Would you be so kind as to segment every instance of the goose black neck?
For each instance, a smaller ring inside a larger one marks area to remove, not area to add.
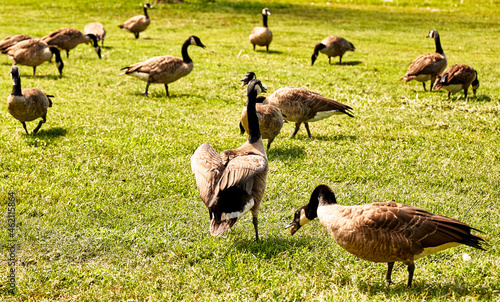
[[[267,14],[263,14],[263,27],[266,27],[267,29],[268,25],[268,16]]]
[[[320,50],[326,47],[324,44],[320,43],[317,43],[319,44],[315,44],[317,45],[315,46],[313,54],[317,56],[318,55]]]
[[[147,11],[147,6],[144,6],[143,8],[145,17],[148,19],[149,19],[149,17]]]
[[[336,198],[333,191],[326,185],[320,185],[314,190],[311,196],[310,202],[316,203],[319,205],[332,204],[336,204]]]
[[[444,52],[442,48],[439,35],[438,35],[434,38],[436,47],[436,53],[443,54],[444,56]]]
[[[13,85],[13,89],[11,95],[18,96],[22,96],[21,87],[21,81],[20,77],[17,77],[13,79],[14,84]]]
[[[182,53],[183,61],[186,63],[191,63],[192,61],[188,54],[188,48],[191,43],[191,37],[184,42],[184,43],[182,47]]]
[[[247,115],[248,119],[249,135],[248,140],[250,143],[254,143],[258,141],[261,136],[261,133],[259,127],[259,123],[256,110],[256,106],[257,92],[253,90],[247,94]]]
[[[93,34],[87,34],[86,36],[90,38],[92,41],[93,47],[97,47],[98,46],[97,41],[97,37]]]
[[[53,47],[49,47],[50,51],[55,55],[55,60],[57,63],[62,62],[62,60],[59,49],[55,47],[51,46]]]

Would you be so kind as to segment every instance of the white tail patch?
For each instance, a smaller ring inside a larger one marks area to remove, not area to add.
[[[451,85],[443,86],[442,89],[444,89],[449,92],[454,93],[458,92],[458,91],[462,90],[462,85],[460,84],[453,84]]]
[[[414,256],[414,260],[416,260],[431,254],[433,254],[442,250],[443,250],[460,245],[460,243],[456,242],[451,242],[438,246],[433,247],[425,248],[423,252],[419,254]]]
[[[336,114],[341,114],[343,113],[337,110],[331,110],[329,111],[323,111],[319,112],[312,118],[307,121],[308,122],[312,122],[317,121],[328,118],[329,117]]]
[[[149,75],[148,73],[140,72],[131,72],[133,73],[129,73],[128,75],[132,76],[146,82],[149,80]]]
[[[255,203],[253,198],[251,198],[247,204],[245,206],[242,211],[238,211],[229,213],[222,213],[221,218],[221,220],[228,220],[236,218],[238,219],[239,218],[249,211],[254,205]]]

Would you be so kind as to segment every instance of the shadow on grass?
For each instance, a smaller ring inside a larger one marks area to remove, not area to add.
[[[241,239],[239,238],[234,240],[233,246],[236,249],[243,252],[248,252],[254,255],[259,255],[259,258],[266,259],[270,259],[275,257],[279,255],[284,252],[288,252],[292,254],[299,248],[306,246],[307,247],[308,245],[311,249],[314,248],[314,242],[307,237],[300,238],[295,236],[295,238],[290,235],[286,237],[261,237],[258,243],[253,240]]]
[[[283,147],[277,146],[279,147],[274,147],[272,144],[271,147],[268,153],[267,154],[269,160],[278,159],[300,158],[302,158],[306,154],[302,147]]]
[[[45,146],[51,143],[58,138],[66,135],[67,131],[66,129],[59,127],[49,128],[45,129],[42,127],[37,134],[33,135],[31,131],[29,135],[25,135],[26,141],[28,145],[36,147]]]
[[[267,51],[264,49],[256,49],[255,52],[260,53],[278,54],[282,54],[283,52],[275,50],[271,50]]]
[[[312,140],[313,139],[325,141],[348,141],[353,142],[357,140],[357,136],[351,135],[346,135],[338,134],[336,135],[326,135],[328,136],[323,135],[313,136]]]

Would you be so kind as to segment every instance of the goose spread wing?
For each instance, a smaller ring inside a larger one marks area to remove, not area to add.
[[[260,155],[252,154],[248,154],[250,155],[238,156],[229,161],[219,183],[219,191],[234,186],[243,186],[249,195],[252,193],[254,178],[257,175],[265,171],[267,167],[267,162],[266,158]]]
[[[221,156],[211,145],[204,143],[194,153],[191,158],[191,165],[192,171],[195,175],[196,182],[201,198],[209,208],[209,204],[217,189],[217,184],[224,170],[224,164]]]

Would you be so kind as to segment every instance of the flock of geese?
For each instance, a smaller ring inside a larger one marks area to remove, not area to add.
[[[268,170],[267,152],[286,121],[295,123],[294,137],[303,122],[310,138],[312,136],[308,124],[337,114],[343,114],[353,117],[351,107],[306,89],[297,87],[284,87],[265,97],[259,95],[267,90],[253,72],[248,72],[241,81],[243,86],[247,85],[247,101],[240,118],[240,133],[248,132],[248,139],[242,146],[217,152],[211,145],[205,143],[198,147],[191,157],[191,167],[201,199],[209,210],[210,220],[210,232],[214,237],[224,234],[243,216],[250,210],[257,242],[259,240],[258,225],[258,213],[265,190]],[[313,190],[309,203],[296,210],[293,220],[289,225],[292,235],[300,228],[317,217],[338,244],[347,251],[365,260],[389,263],[385,281],[390,283],[394,262],[399,261],[408,266],[408,288],[412,283],[415,260],[441,250],[462,244],[483,250],[484,239],[470,232],[475,229],[457,220],[428,212],[420,208],[396,203],[392,201],[353,206],[338,205],[333,191],[327,185],[320,185]],[[0,41],[0,51],[13,59],[14,63],[11,69],[13,89],[7,100],[7,107],[12,116],[21,122],[27,134],[26,122],[42,118],[33,133],[37,133],[46,120],[47,108],[52,106],[51,96],[36,88],[21,89],[21,79],[18,65],[32,66],[34,76],[38,65],[50,60],[54,54],[56,65],[61,76],[64,65],[59,50],[65,50],[68,58],[70,50],[82,43],[91,42],[96,53],[101,59],[101,49],[97,41],[104,43],[106,32],[101,23],[93,22],[86,25],[83,33],[74,28],[65,28],[55,31],[38,40],[26,35],[17,35]],[[408,72],[399,80],[423,82],[431,80],[431,90],[446,89],[450,94],[463,89],[466,97],[468,88],[472,85],[474,95],[479,84],[476,71],[467,65],[454,65],[445,70],[447,63],[438,32],[434,29],[427,35],[435,40],[436,52],[418,57],[409,67]],[[147,83],[144,95],[148,94],[150,83],[161,83],[165,85],[166,95],[169,96],[168,84],[188,75],[194,67],[187,50],[190,45],[205,47],[198,37],[190,36],[182,46],[182,58],[170,56],[159,56],[125,67],[120,74],[133,76]],[[354,45],[343,38],[331,36],[326,38],[315,46],[311,59],[314,64],[320,52],[327,55],[331,65],[331,57],[339,56],[340,65],[345,52],[355,50]],[[263,26],[254,28],[249,37],[254,49],[256,45],[265,46],[267,51],[272,40],[272,34],[268,27],[269,8],[263,8]],[[133,33],[136,40],[151,22],[146,10],[153,7],[148,3],[144,3],[144,14],[130,19],[119,26]],[[268,139],[267,148],[263,145],[263,139]]]

